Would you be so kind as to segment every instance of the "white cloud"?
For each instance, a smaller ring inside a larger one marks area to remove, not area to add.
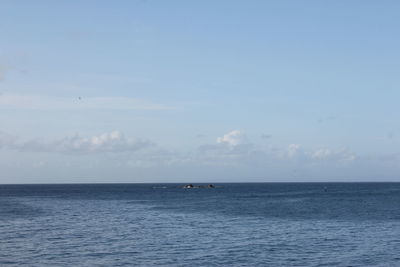
[[[30,95],[10,94],[7,93],[0,95],[0,109],[10,109],[33,110],[109,110],[164,110],[175,109],[172,107],[160,104],[151,103],[142,99],[127,97],[84,97],[80,96],[72,97],[60,97],[50,96]]]
[[[38,152],[74,153],[118,152],[132,152],[153,146],[155,145],[149,141],[133,138],[126,138],[123,134],[118,131],[114,131],[93,136],[85,137],[78,134],[73,136],[69,136],[53,141],[44,141],[40,139],[36,139],[25,141],[18,141],[16,137],[4,134],[0,134],[0,147],[21,151]]]
[[[281,160],[288,160],[286,159],[294,160],[305,159],[307,158],[307,154],[304,150],[301,145],[297,144],[290,144],[285,148],[275,148],[271,151],[274,155],[274,158]]]
[[[286,168],[283,166],[319,168],[318,166],[337,166],[356,159],[356,155],[347,149],[336,150],[327,148],[312,150],[303,149],[300,144],[291,144],[286,147],[273,147],[251,143],[242,132],[234,130],[218,138],[214,144],[206,144],[193,151],[171,150],[166,150],[161,147],[156,146],[150,141],[135,138],[125,137],[120,131],[114,131],[97,135],[85,136],[78,134],[53,140],[33,139],[25,141],[8,134],[0,133],[0,147],[21,152],[40,152],[55,153],[67,155],[86,155],[107,154],[108,159],[112,158],[119,162],[132,166],[140,167],[159,167],[163,166],[173,167],[206,166],[257,168],[261,170]]]
[[[334,163],[335,162],[348,162],[352,161],[356,159],[356,155],[352,152],[346,148],[338,149],[337,150],[326,148],[322,148],[312,151],[303,149],[302,145],[296,144],[290,144],[286,150],[282,150],[278,151],[279,158],[284,159],[301,160],[304,164],[309,163],[314,163],[322,161]]]
[[[233,130],[233,131],[223,135],[223,137],[218,137],[217,139],[217,143],[219,144],[223,144],[234,147],[235,146],[241,145],[247,143],[247,139],[246,137],[241,131],[237,130]]]
[[[312,158],[317,159],[324,159],[328,158],[332,155],[332,151],[329,149],[318,149],[320,150],[316,150],[312,155]]]
[[[322,163],[337,164],[354,161],[357,156],[346,148],[337,150],[325,148],[319,149],[314,151],[305,149],[299,144],[290,144],[286,147],[273,147],[251,143],[246,137],[244,133],[238,130],[234,130],[226,134],[221,137],[217,138],[217,144],[211,144],[200,146],[197,152],[195,159],[199,162],[214,164],[231,165],[241,165],[246,164],[250,166],[258,164],[260,165],[267,164],[277,165],[284,164],[293,164],[301,166],[309,166]]]
[[[82,152],[86,153],[95,152],[118,152],[135,151],[140,149],[151,145],[150,142],[129,138],[125,138],[123,134],[118,131],[114,131],[109,133],[104,133],[100,135],[88,137],[82,137],[78,135],[73,136],[64,138],[60,140],[54,142],[50,145],[61,152]]]
[[[356,155],[347,149],[343,148],[339,150],[333,150],[325,148],[322,148],[315,151],[311,154],[311,159],[321,160],[348,161],[352,161],[356,159]]]
[[[216,139],[216,143],[212,144],[204,144],[198,147],[193,156],[193,160],[197,162],[203,162],[221,164],[225,165],[230,164],[234,161],[239,158],[243,158],[245,154],[252,153],[254,149],[253,144],[249,142],[245,134],[238,130],[234,130]]]
[[[302,154],[303,154],[303,152],[301,146],[297,144],[290,144],[287,149],[287,156],[290,158],[294,158]]]

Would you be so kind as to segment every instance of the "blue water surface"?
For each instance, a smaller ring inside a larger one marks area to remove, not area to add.
[[[400,266],[400,183],[245,183],[241,184],[216,184],[216,188],[203,188],[183,189],[181,184],[86,184],[64,185],[0,185],[0,266]]]

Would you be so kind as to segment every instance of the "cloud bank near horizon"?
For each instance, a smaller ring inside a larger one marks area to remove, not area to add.
[[[135,137],[127,137],[120,131],[115,130],[113,131],[91,136],[83,136],[78,133],[74,135],[70,135],[54,140],[44,140],[44,138],[37,138],[24,140],[15,135],[4,132],[0,132],[0,148],[20,151],[24,152],[71,153],[104,153],[133,152],[139,150],[157,146],[155,142]],[[284,148],[262,147],[256,144],[251,142],[243,132],[239,130],[233,130],[216,139],[215,143],[201,145],[194,151],[197,158],[207,159],[210,155],[223,158],[242,157],[253,154],[262,155],[268,155],[278,160],[297,160],[301,159],[320,160],[355,161],[357,158],[356,154],[345,148],[334,150],[327,148],[322,148],[312,151],[305,151],[301,145],[297,144],[289,144]]]
[[[153,146],[153,142],[135,138],[127,138],[119,131],[112,131],[112,132],[86,137],[76,134],[72,136],[68,136],[55,140],[47,141],[40,138],[26,140],[22,140],[16,136],[1,132],[0,133],[0,148],[15,150],[22,152],[53,153],[80,153],[84,154],[89,153],[93,154],[98,153],[134,152],[138,150]]]
[[[398,170],[399,156],[375,158],[370,158],[358,155],[347,148],[329,148],[307,149],[299,144],[288,144],[282,147],[268,146],[251,142],[245,133],[239,130],[233,130],[214,139],[214,143],[205,143],[190,151],[177,149],[169,149],[160,144],[142,138],[125,136],[121,131],[113,131],[95,135],[86,136],[79,134],[46,141],[42,138],[25,140],[14,135],[0,132],[0,154],[4,156],[7,151],[18,153],[22,159],[26,156],[24,166],[29,165],[33,173],[40,177],[50,175],[56,169],[82,176],[93,176],[100,177],[106,181],[112,182],[119,177],[125,177],[130,182],[129,174],[143,182],[162,181],[166,182],[180,180],[189,177],[200,177],[206,180],[219,175],[225,180],[234,179],[244,181],[253,177],[259,177],[260,181],[279,180],[285,181],[329,179],[337,179],[357,177],[368,177],[370,173],[389,171],[391,178]],[[111,173],[117,177],[106,177]]]

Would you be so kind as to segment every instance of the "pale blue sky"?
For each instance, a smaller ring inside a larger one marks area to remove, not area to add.
[[[286,181],[400,181],[400,126],[399,122],[400,76],[399,1],[39,1],[12,1],[0,2],[0,153],[1,183],[85,182]]]

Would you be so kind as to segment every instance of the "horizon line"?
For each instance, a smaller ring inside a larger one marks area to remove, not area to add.
[[[279,181],[281,182],[275,181],[271,181],[267,182],[89,182],[85,182],[79,183],[81,182],[71,183],[0,183],[0,186],[9,185],[117,185],[119,184],[124,185],[133,184],[131,185],[138,184],[186,184],[190,183],[195,184],[279,184],[277,183],[286,184],[290,184],[313,183],[325,184],[334,183],[400,183],[400,181]]]

